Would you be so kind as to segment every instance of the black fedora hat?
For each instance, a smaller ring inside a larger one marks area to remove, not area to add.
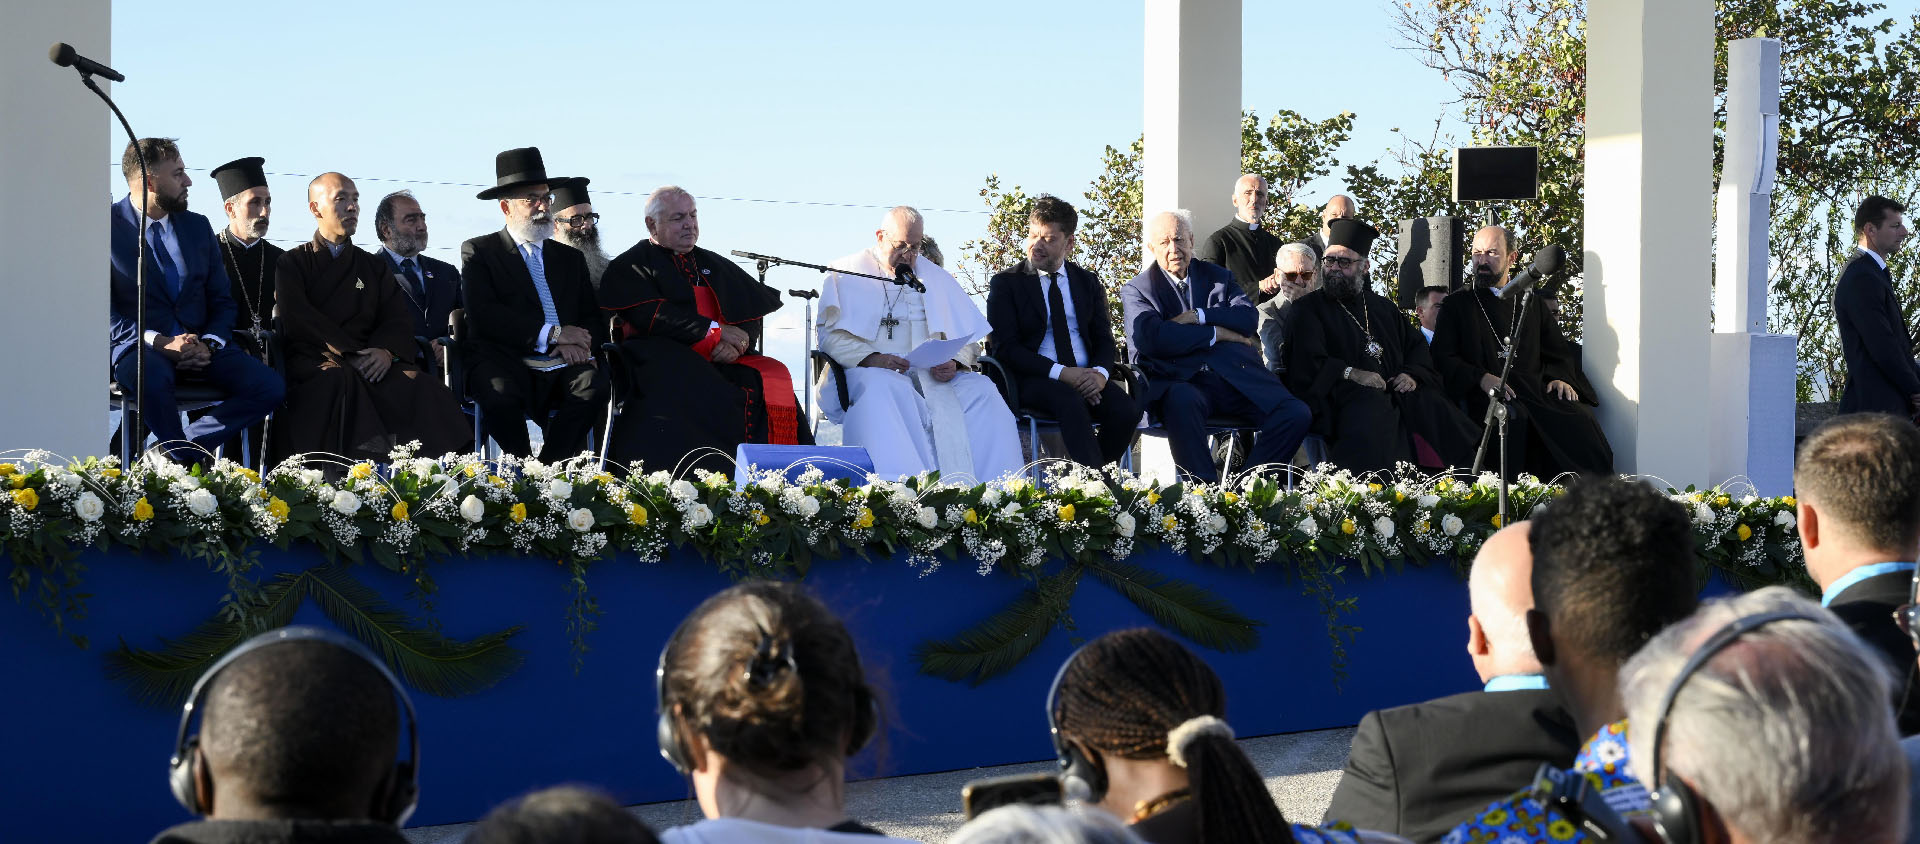
[[[477,198],[484,200],[499,198],[513,188],[533,184],[550,184],[561,177],[549,177],[546,173],[541,153],[537,147],[526,147],[507,150],[496,155],[496,186],[477,193]]]

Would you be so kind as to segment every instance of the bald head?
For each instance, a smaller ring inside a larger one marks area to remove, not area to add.
[[[1470,614],[1469,621],[1469,652],[1483,682],[1502,675],[1540,673],[1542,668],[1532,649],[1524,616],[1534,605],[1530,583],[1532,566],[1529,538],[1530,522],[1522,521],[1498,531],[1486,541],[1474,559],[1469,579]]]
[[[1269,202],[1269,185],[1263,177],[1249,173],[1241,176],[1235,183],[1232,200],[1236,211],[1236,218],[1245,223],[1258,223],[1268,210]]]
[[[338,243],[350,239],[357,229],[358,203],[359,194],[352,180],[339,172],[326,172],[315,178],[309,185],[309,207],[316,219],[319,234],[328,241]]]

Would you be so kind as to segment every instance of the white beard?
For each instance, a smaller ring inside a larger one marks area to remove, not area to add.
[[[555,232],[555,225],[549,220],[542,223],[513,221],[507,224],[508,231],[523,242],[539,243],[552,238]]]

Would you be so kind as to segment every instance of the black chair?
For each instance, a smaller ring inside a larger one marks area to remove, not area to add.
[[[608,461],[612,434],[616,422],[625,409],[625,405],[633,399],[629,367],[618,345],[623,323],[620,315],[616,314],[609,319],[608,340],[602,344],[599,351],[608,376],[610,397],[604,423],[602,427],[598,452],[598,464],[603,471]]]
[[[144,449],[145,432],[142,432],[141,442],[136,446],[133,437],[128,435],[125,424],[125,411],[132,402],[130,390],[124,389],[118,381],[110,380],[108,386],[110,412],[121,412],[122,421],[111,438],[110,447],[119,453],[123,467],[132,465],[135,452]],[[176,382],[174,390],[175,401],[181,415],[210,409],[228,398],[228,393],[210,385]],[[214,450],[215,457],[223,456],[224,449],[224,444]]]
[[[473,419],[474,452],[485,459],[492,459],[485,435],[479,406],[469,393],[466,364],[471,348],[472,339],[464,308],[456,308],[449,313],[448,335],[444,338],[446,347],[445,384],[461,402],[462,410]]]
[[[1034,479],[1039,480],[1040,438],[1042,431],[1058,430],[1059,421],[1048,413],[1022,403],[1016,381],[1003,364],[990,354],[984,354],[978,360],[978,370],[992,381],[1016,417],[1016,422],[1026,427],[1028,436],[1027,459],[1028,472]],[[1142,383],[1133,367],[1122,365],[1116,375],[1122,379],[1122,384],[1128,395],[1137,397],[1143,395]],[[1132,471],[1132,444],[1119,462],[1122,467]]]
[[[1217,456],[1221,453],[1222,438],[1243,437],[1250,443],[1258,426],[1250,417],[1214,413],[1205,420],[1205,430],[1208,435],[1212,452]],[[1145,395],[1150,382],[1144,371],[1135,364],[1121,364],[1122,368],[1131,371],[1130,386],[1137,386],[1140,390],[1136,395]],[[1139,430],[1141,436],[1167,437],[1164,425],[1154,412],[1148,410],[1148,424]],[[1231,452],[1229,453],[1228,465],[1220,467],[1223,476],[1233,468]]]
[[[817,383],[823,371],[830,372],[836,385],[836,394],[843,414],[852,404],[844,367],[825,352],[818,349],[810,350],[810,360],[812,365],[811,382]]]

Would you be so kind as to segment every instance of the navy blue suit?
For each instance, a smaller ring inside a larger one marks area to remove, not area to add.
[[[179,291],[172,291],[151,247],[146,256],[146,328],[165,336],[186,333],[216,336],[229,343],[214,351],[207,367],[184,376],[224,391],[230,397],[183,430],[174,391],[177,375],[172,359],[140,342],[136,326],[137,292],[135,277],[136,238],[142,237],[147,220],[136,223],[137,212],[126,198],[111,206],[110,330],[112,375],[129,394],[135,389],[135,356],[128,353],[137,347],[146,349],[146,392],[141,405],[142,422],[162,443],[173,443],[170,452],[178,459],[190,459],[199,452],[185,442],[210,450],[266,417],[285,397],[283,378],[232,343],[236,310],[219,245],[206,217],[187,211],[172,215],[172,226],[181,252]]]
[[[414,257],[426,294],[424,303],[415,297],[411,282],[401,271],[399,260],[392,252],[382,249],[377,253],[393,267],[396,282],[400,285],[413,322],[415,336],[433,339],[448,335],[451,311],[463,307],[462,279],[459,270],[449,263],[422,255]],[[431,371],[439,371],[438,361],[421,360],[420,363]]]
[[[1248,464],[1254,466],[1287,462],[1305,437],[1311,420],[1310,411],[1264,366],[1257,349],[1238,343],[1214,342],[1216,326],[1253,338],[1257,333],[1257,313],[1229,270],[1197,259],[1189,263],[1191,299],[1183,299],[1157,262],[1123,286],[1121,295],[1130,359],[1140,367],[1148,382],[1144,404],[1165,424],[1173,457],[1181,472],[1208,483],[1218,479],[1207,440],[1205,420],[1212,414],[1249,417],[1258,431]],[[1205,324],[1183,325],[1171,320],[1187,309],[1188,300],[1201,314]]]
[[[1890,274],[1870,256],[1860,251],[1846,266],[1837,282],[1832,303],[1847,368],[1847,380],[1839,405],[1840,413],[1886,412],[1910,419],[1914,414],[1909,398],[1920,393],[1920,367],[1914,360],[1913,343],[1899,303],[1893,291]]]

